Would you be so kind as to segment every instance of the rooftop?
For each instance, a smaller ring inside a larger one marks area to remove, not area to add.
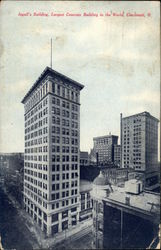
[[[24,103],[26,99],[31,93],[38,85],[47,75],[60,77],[64,79],[65,81],[69,82],[79,88],[80,90],[84,88],[84,85],[81,84],[77,82],[62,74],[56,71],[49,67],[46,67],[45,69],[36,81],[32,86],[24,97],[22,101],[22,103]]]
[[[86,151],[80,151],[80,158],[88,158],[88,152]]]
[[[159,122],[159,121],[156,117],[152,116],[149,112],[146,111],[132,115],[124,117],[121,118],[123,119],[127,119],[132,117],[141,116],[147,116]]]
[[[152,193],[148,192],[143,192],[137,195],[133,194],[126,193],[124,188],[121,188],[117,187],[117,189],[115,189],[113,193],[110,193],[109,198],[110,199],[116,201],[120,203],[124,203],[125,205],[125,198],[128,197],[130,198],[130,206],[133,207],[139,208],[146,211],[151,212],[151,205],[152,203],[155,204],[153,208],[153,212],[160,212],[160,196],[157,194]]]
[[[94,139],[92,140],[99,139],[103,139],[108,138],[115,137],[119,138],[118,137],[117,135],[113,135],[109,134],[109,135],[100,136],[92,138]]]

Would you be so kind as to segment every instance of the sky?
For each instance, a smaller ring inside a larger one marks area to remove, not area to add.
[[[159,2],[133,2],[119,1],[115,2],[95,1],[64,2],[36,1],[31,2],[19,1],[3,1],[0,6],[0,94],[0,152],[24,152],[24,108],[21,101],[28,90],[35,82],[46,66],[50,66],[50,39],[53,38],[53,69],[79,82],[85,86],[81,92],[80,135],[80,150],[89,152],[93,145],[93,137],[105,135],[110,133],[119,136],[120,132],[120,113],[123,113],[123,117],[134,114],[139,112],[148,111],[155,117],[160,118],[160,44],[160,12]],[[146,17],[127,17],[126,13],[144,13]],[[33,16],[34,12],[38,13],[42,12],[50,14],[48,16]],[[83,16],[84,13],[98,14],[102,13],[103,16]],[[64,13],[63,17],[51,16],[51,12],[59,14]],[[82,16],[66,16],[66,13],[78,14],[82,13]],[[19,16],[20,13],[27,13],[28,11],[32,16]],[[114,16],[114,12],[118,14],[124,12],[124,16]],[[112,16],[104,16],[107,11]]]

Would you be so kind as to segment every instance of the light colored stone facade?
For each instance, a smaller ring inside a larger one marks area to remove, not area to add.
[[[131,168],[139,171],[143,171],[154,168],[157,166],[158,160],[158,120],[147,112],[143,112],[138,114],[123,118],[120,119],[122,119],[121,124],[121,138],[122,142],[121,153],[122,167],[125,168]]]
[[[80,138],[80,91],[84,86],[53,70],[47,67],[26,95],[22,101],[25,109],[25,145],[24,168],[24,204],[26,210],[40,226],[43,231],[48,235],[53,235],[66,229],[77,223],[79,216],[79,186]]]

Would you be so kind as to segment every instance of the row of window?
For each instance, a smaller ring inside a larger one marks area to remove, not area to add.
[[[58,106],[60,106],[60,99],[55,97],[52,97],[52,104],[54,104]],[[70,102],[62,100],[62,107],[65,108],[70,109]],[[74,104],[71,104],[72,110],[74,111],[78,111],[78,106]]]
[[[24,106],[25,110],[25,114],[26,113],[46,95],[48,91],[48,85],[47,83],[42,87],[41,87],[39,91],[37,91],[33,92],[33,93],[25,104]],[[26,116],[26,120],[31,116],[32,116],[39,110],[43,108],[41,107],[47,105],[48,102],[47,97],[43,100],[44,101],[40,103],[29,112]]]
[[[52,155],[52,162],[60,162],[62,158],[62,162],[67,162],[71,161],[74,162],[78,162],[78,156],[76,155],[72,155],[71,157],[68,155],[63,155],[62,157],[59,155]]]
[[[32,191],[27,188],[24,188],[24,193],[29,196],[36,202],[40,205],[42,206],[43,204],[43,207],[47,209],[47,203],[43,201],[41,197],[40,197]]]
[[[32,123],[38,118],[34,117],[36,118],[31,118],[31,121],[30,119],[26,122],[25,123],[25,129],[26,127],[25,132],[26,133],[41,127],[42,126],[47,124],[48,122],[48,117],[47,116],[37,122],[33,124]],[[31,127],[30,125],[31,123]],[[32,120],[33,119],[35,120]]]
[[[25,147],[31,147],[29,146],[39,145],[45,143],[49,142],[48,141],[48,136],[45,136],[43,137],[29,141],[25,142]]]
[[[60,175],[58,174],[52,174],[52,181],[59,181],[60,179]],[[69,180],[69,173],[62,173],[62,179],[65,180],[65,179]],[[73,172],[70,174],[72,179],[77,178],[78,177],[78,173],[77,172]]]
[[[38,145],[45,143],[48,143],[48,136],[45,136],[42,138],[43,137],[29,141],[27,141],[25,142],[25,146],[26,148],[31,146]],[[60,137],[58,136],[52,136],[52,143],[60,143]],[[69,144],[70,142],[70,138],[68,137],[62,137],[62,143],[65,144]],[[78,145],[78,139],[76,138],[71,138],[71,144],[74,145]],[[56,130],[58,133],[59,135],[59,129],[56,128]],[[78,132],[73,132],[74,135],[78,134],[76,133]]]
[[[47,180],[48,180],[47,174],[46,174],[39,172],[33,171],[29,169],[25,169],[24,173],[25,171],[24,179],[30,182],[35,184],[36,186],[37,184],[37,180],[31,177],[29,177],[32,176],[40,179]],[[52,181],[58,180],[60,179],[60,175],[58,174],[52,174]],[[69,173],[62,173],[62,179],[69,179]],[[76,172],[71,172],[71,177],[72,179],[78,177],[78,173]],[[58,170],[58,165],[57,168]],[[27,175],[31,175],[29,176]]]
[[[37,179],[35,179],[27,175],[30,175],[37,178],[42,179],[47,181],[48,179],[47,174],[43,174],[39,172],[34,172],[32,175],[30,171],[30,174],[28,173],[25,174],[24,177],[25,180],[30,182],[36,185],[37,185]],[[34,174],[36,173],[36,175]]]
[[[24,184],[25,187],[33,192],[39,196],[42,197],[47,200],[47,193],[41,191],[39,188],[35,187],[32,185],[26,182]]]
[[[53,164],[52,167],[52,171],[60,171],[60,166],[58,163],[57,165]],[[62,171],[69,171],[69,164],[63,164],[62,167]],[[72,164],[71,167],[72,170],[77,170],[78,169],[78,165],[76,164]]]
[[[25,140],[29,140],[31,138],[32,140],[32,138],[40,136],[48,133],[48,127],[44,127],[43,129],[39,129],[38,131],[32,132],[32,133],[25,136]]]
[[[32,179],[32,182],[34,185],[47,190],[48,187],[47,184],[42,182],[35,179]],[[25,175],[25,180],[31,181],[30,180],[31,178]],[[28,187],[27,185],[28,185],[25,181],[25,186]]]
[[[27,206],[28,204],[28,207],[34,211],[38,216],[43,217],[43,218],[47,223],[47,214],[44,212],[34,204],[30,200],[25,197],[25,200],[24,201]],[[26,189],[25,192],[26,193],[28,193],[29,192],[31,194],[32,198],[34,198],[35,201],[40,201],[37,203],[41,203],[41,199],[39,198],[31,192],[28,189],[28,192],[27,191]],[[52,204],[52,210],[59,208],[60,202],[57,202]],[[65,200],[64,199],[61,203],[62,207],[69,205],[69,199]],[[71,200],[71,204],[77,203],[77,196],[76,198],[72,198]],[[72,209],[71,207],[71,213],[75,212],[77,211],[77,207],[73,207]],[[58,219],[57,215],[53,215],[52,222]],[[47,210],[47,203],[43,201],[42,203],[44,208],[45,207]],[[63,217],[65,218],[66,211],[63,212]]]
[[[25,129],[25,134],[29,133],[29,132],[41,127],[42,126],[48,123],[48,117],[46,117],[39,121],[34,124],[31,123],[35,122],[37,119],[41,119],[40,118],[48,113],[48,109],[47,108],[42,112],[41,112],[37,115],[36,115],[25,123],[25,127],[29,126],[29,127]],[[60,125],[60,118],[58,117],[53,116],[52,119],[52,123]],[[52,107],[52,111],[57,115],[60,115],[60,109],[56,108],[57,107]],[[62,110],[62,116],[69,118],[69,112],[65,110]],[[69,120],[62,119],[62,125],[69,126]],[[78,114],[72,113],[71,116],[71,118],[77,120],[78,118]],[[75,126],[74,122],[73,125],[71,126]],[[31,126],[28,125],[32,124]]]
[[[46,171],[48,170],[48,166],[47,165],[34,163],[34,164],[29,162],[25,162],[25,168],[24,173],[25,171],[25,173],[29,173],[33,174],[35,172],[32,170],[30,170],[32,172],[28,172],[28,169],[25,169],[27,168],[31,168],[34,169],[33,168],[37,170],[37,169],[40,170]],[[52,167],[52,171],[60,171],[60,166],[58,163],[57,165],[53,164]],[[70,167],[70,165],[68,164],[63,164],[62,166],[62,170],[64,171],[68,171]],[[71,169],[73,170],[77,170],[78,168],[78,164],[71,164]]]
[[[31,161],[29,160],[34,161],[42,161],[47,162],[48,160],[48,155],[42,155],[44,156],[40,155],[36,156],[38,155],[25,155],[24,158],[26,160],[27,160]]]
[[[64,98],[71,99],[72,101],[79,102],[79,97],[78,93],[65,87],[53,82],[52,85],[52,92],[57,95],[60,96],[62,96]]]
[[[30,154],[34,153],[32,154],[37,153],[48,152],[48,146],[44,146],[42,147],[28,148],[25,149],[25,153],[32,153]]]
[[[45,164],[39,164],[35,163],[25,162],[24,165],[25,167],[39,169],[39,170],[43,170],[47,171],[48,170],[48,166]]]

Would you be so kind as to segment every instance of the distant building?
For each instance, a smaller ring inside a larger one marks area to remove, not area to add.
[[[82,151],[80,151],[80,164],[81,166],[85,166],[89,165],[89,157],[88,152]]]
[[[33,219],[48,236],[54,235],[76,224],[79,218],[78,212],[79,208],[79,190],[80,154],[80,92],[83,88],[83,85],[48,67],[47,66],[35,83],[26,94],[22,101],[25,113],[24,117],[25,121],[25,146],[24,169],[24,198],[25,210],[30,214]]]
[[[105,135],[107,136],[94,137],[93,140],[94,144],[94,148],[93,148],[96,154],[96,160],[98,164],[103,164],[110,163],[114,162],[114,145],[117,145],[118,140],[118,136],[112,135]]]
[[[159,120],[154,117],[147,112],[144,112],[122,118],[122,113],[121,116],[120,127],[121,134],[120,139],[121,137],[121,160],[123,168],[130,168],[139,171],[148,171],[152,169],[155,169],[158,163],[158,124]]]
[[[114,148],[114,163],[115,165],[120,167],[121,159],[121,146],[120,145],[116,145],[115,143]]]
[[[159,238],[158,237],[160,218],[160,195],[148,192],[143,192],[141,184],[141,181],[133,180],[129,181],[128,185],[125,185],[125,188],[121,188],[113,186],[111,186],[107,178],[101,173],[94,181],[93,184],[93,189],[91,193],[93,201],[93,249],[98,249],[148,249],[152,241],[158,243]]]
[[[93,202],[91,198],[91,194],[90,193],[92,189],[92,183],[86,180],[80,180],[80,207],[79,220],[81,221],[92,217],[92,208]]]

